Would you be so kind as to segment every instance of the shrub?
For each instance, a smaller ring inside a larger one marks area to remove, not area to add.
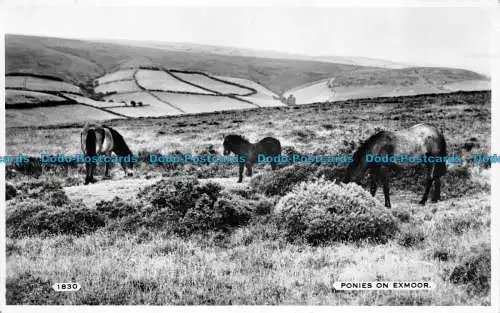
[[[345,176],[346,169],[347,165],[345,166],[341,166],[329,167],[323,166],[319,167],[315,174],[315,177],[319,178],[324,176],[325,180],[333,181],[342,181]]]
[[[33,180],[18,184],[17,187],[18,194],[18,198],[25,199],[36,199],[41,202],[50,204],[56,206],[60,206],[71,203],[69,199],[65,193],[60,182],[52,180]]]
[[[188,235],[208,231],[226,231],[248,222],[252,216],[253,202],[238,195],[223,192],[220,185],[211,182],[201,185],[195,177],[178,177],[174,178],[163,179],[156,183],[141,190],[137,196],[139,200],[133,203],[126,203],[117,197],[112,201],[98,203],[98,210],[105,213],[108,218],[123,218],[114,222],[110,227],[118,228],[128,231],[135,231],[140,228],[151,230],[160,230],[179,235]]]
[[[34,157],[28,157],[28,158],[27,162],[25,162],[10,164],[6,165],[6,168],[7,172],[12,173],[20,173],[31,176],[38,177],[42,174],[42,164],[40,158]]]
[[[302,183],[278,202],[275,212],[277,222],[284,236],[290,241],[304,241],[313,245],[335,241],[349,241],[361,239],[371,239],[377,241],[384,241],[393,235],[397,229],[396,220],[388,210],[379,202],[359,186],[355,184],[339,185],[320,179],[314,182]]]
[[[457,284],[466,284],[468,292],[474,294],[479,295],[488,294],[490,289],[491,279],[491,261],[490,246],[487,244],[482,244],[472,247],[469,255],[453,268],[449,277],[450,282]]]
[[[268,171],[255,176],[251,180],[249,186],[256,192],[261,193],[267,196],[281,195],[281,196],[292,190],[295,185],[302,182],[307,181],[314,177],[314,175],[317,169],[317,165],[305,163],[298,163],[291,166],[286,167],[276,171]]]
[[[210,199],[207,195],[203,195],[192,209],[188,210],[186,214],[180,222],[184,227],[188,233],[209,230],[217,230],[228,231],[230,228],[245,224],[251,219],[251,208],[246,200],[239,196],[226,193],[222,193],[214,203],[214,199]]]
[[[402,246],[407,248],[416,246],[421,243],[425,241],[425,234],[421,227],[413,224],[408,226],[398,234],[398,243]]]
[[[126,201],[116,196],[110,201],[103,200],[96,202],[96,210],[102,214],[106,217],[112,219],[119,218],[131,215],[137,212],[137,205],[129,200]]]
[[[32,200],[26,200],[22,201],[18,201],[7,210],[6,223],[7,236],[14,238],[37,235],[43,236],[57,234],[67,234],[80,235],[91,232],[99,228],[104,226],[104,218],[96,210],[88,209],[81,203],[66,204],[63,206],[57,206]]]
[[[9,200],[15,197],[16,197],[17,191],[16,193],[16,188],[11,184],[7,182],[5,182],[5,190],[6,194],[5,196],[6,200]]]

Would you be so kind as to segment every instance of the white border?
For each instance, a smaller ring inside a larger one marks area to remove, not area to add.
[[[357,0],[344,1],[334,0],[241,0],[237,2],[229,0],[212,0],[208,3],[200,0],[63,0],[4,0],[0,5],[0,72],[0,101],[4,104],[0,109],[0,154],[5,155],[5,63],[3,17],[5,13],[5,7],[18,6],[148,6],[230,6],[234,7],[251,6],[335,6],[386,7],[390,6],[405,7],[418,7],[422,6],[431,7],[488,7],[497,12],[495,30],[492,34],[495,43],[495,57],[492,61],[492,105],[491,142],[492,152],[500,152],[500,122],[499,118],[500,104],[500,30],[500,10],[496,1],[492,0],[455,0],[441,1],[422,0],[408,1],[386,0],[381,1]],[[500,247],[498,243],[500,232],[500,196],[500,165],[493,164],[491,172],[492,194],[491,238],[492,250],[492,273],[491,306],[485,307],[455,306],[439,307],[433,306],[415,307],[407,306],[403,307],[395,306],[390,307],[350,306],[192,306],[51,306],[5,306],[5,279],[6,275],[5,258],[5,202],[2,197],[0,208],[0,310],[7,312],[84,312],[95,311],[112,312],[118,309],[123,313],[140,311],[153,312],[177,311],[190,312],[227,312],[235,310],[243,312],[310,312],[350,312],[354,311],[365,312],[375,312],[379,311],[390,312],[419,312],[423,311],[436,312],[499,312],[500,280]],[[0,178],[5,176],[5,168],[3,163],[0,167]],[[0,194],[5,195],[5,183],[0,183]]]

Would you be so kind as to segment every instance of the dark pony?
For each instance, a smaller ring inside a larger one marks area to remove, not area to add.
[[[224,155],[228,155],[232,152],[236,155],[245,157],[246,161],[245,163],[241,162],[239,164],[239,178],[238,183],[241,183],[243,179],[243,170],[245,166],[247,169],[247,176],[252,176],[252,166],[258,161],[258,155],[262,155],[274,157],[281,155],[281,145],[279,140],[272,137],[266,137],[254,144],[253,144],[240,135],[230,134],[225,137],[223,143]],[[275,170],[277,166],[276,162],[270,162],[272,170]]]
[[[100,155],[107,155],[109,158],[113,152],[118,156],[131,158],[133,156],[131,151],[121,134],[111,127],[103,125],[97,126],[91,126],[86,123],[81,133],[81,142],[82,150],[86,157],[94,157]],[[89,183],[94,183],[93,173],[96,165],[94,162],[86,162],[86,174],[85,185]],[[126,176],[133,176],[133,162],[128,162],[124,160],[121,164]],[[105,176],[109,178],[109,162],[105,162]]]
[[[378,182],[382,183],[385,200],[385,206],[390,208],[391,206],[389,195],[389,170],[392,168],[409,168],[417,166],[422,163],[401,162],[397,163],[367,162],[366,155],[386,156],[426,156],[441,157],[442,162],[425,162],[426,172],[425,191],[420,202],[423,206],[426,202],[433,182],[434,182],[434,193],[432,197],[433,202],[439,201],[441,188],[440,179],[447,171],[444,159],[447,155],[445,139],[443,135],[436,127],[425,124],[418,124],[408,129],[395,132],[387,131],[381,131],[368,138],[358,149],[353,156],[353,161],[348,167],[344,182],[356,181],[361,179],[368,169],[371,173],[370,190],[373,197],[377,190]]]

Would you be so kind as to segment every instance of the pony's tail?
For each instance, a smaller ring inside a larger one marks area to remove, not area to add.
[[[441,135],[439,139],[440,153],[439,155],[445,159],[447,156],[447,151],[446,142],[444,138],[445,137]],[[446,174],[447,170],[446,162],[441,162],[436,165],[437,174],[440,176],[442,176]]]
[[[96,134],[94,129],[89,129],[87,132],[86,141],[85,143],[86,153],[88,156],[92,156],[96,155]]]

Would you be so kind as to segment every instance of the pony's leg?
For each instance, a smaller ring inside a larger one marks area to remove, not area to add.
[[[271,167],[274,172],[277,168],[277,164],[275,162],[271,162]]]
[[[252,172],[252,164],[248,163],[247,162],[246,167],[247,171],[246,172],[247,176],[251,177],[253,173]]]
[[[245,165],[244,163],[240,163],[239,166],[239,178],[238,183],[241,183],[243,179],[243,172]]]
[[[106,178],[110,177],[109,172],[109,162],[105,162],[105,177],[108,177]],[[106,155],[109,157],[111,157],[111,152]]]
[[[373,168],[371,174],[371,178],[370,192],[372,196],[375,196],[378,186],[378,180],[380,179],[379,175],[380,177],[379,169],[377,168]]]
[[[379,169],[380,175],[380,177],[382,182],[384,195],[385,201],[385,205],[387,208],[391,208],[390,198],[389,193],[389,174],[387,169],[381,169],[380,171]]]
[[[86,177],[85,182],[84,184],[86,185],[90,183],[94,183],[96,182],[94,178],[93,179],[93,174],[95,166],[95,164],[93,163],[87,163],[86,166]]]
[[[427,171],[426,180],[426,184],[424,193],[422,198],[419,204],[424,205],[425,205],[426,201],[427,201],[430,190],[432,185],[433,179],[432,174],[433,170],[430,166]]]
[[[84,185],[85,185],[89,184],[91,181],[91,168],[92,164],[91,163],[87,163],[85,164],[86,172],[85,182]]]
[[[434,191],[433,196],[431,200],[432,202],[436,202],[440,200],[440,177],[436,177],[434,180]]]

